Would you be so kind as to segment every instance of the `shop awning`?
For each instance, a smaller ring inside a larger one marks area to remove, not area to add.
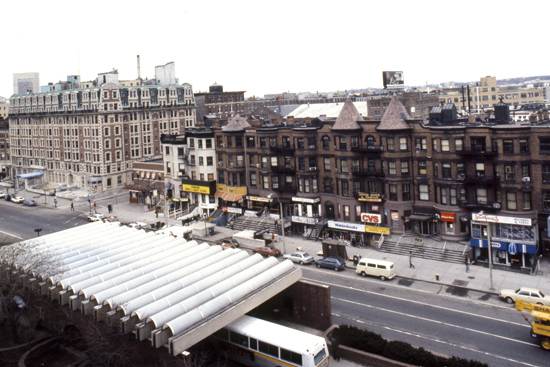
[[[230,194],[223,192],[218,191],[215,193],[215,197],[218,197],[222,199],[223,200],[233,202],[237,202],[241,200],[242,200],[243,196],[244,195]]]
[[[425,220],[429,220],[433,218],[433,216],[431,215],[425,215],[413,214],[409,216],[410,221],[411,220],[421,220],[421,221]]]
[[[223,198],[224,194],[227,194],[224,192],[217,191],[214,196],[216,197]]]
[[[28,173],[17,175],[14,177],[19,177],[23,179],[27,179],[39,177],[43,176],[43,173],[41,172],[31,172],[33,173]]]

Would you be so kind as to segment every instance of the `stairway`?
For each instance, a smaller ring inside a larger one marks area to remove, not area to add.
[[[325,219],[315,224],[308,236],[307,239],[309,240],[313,240],[317,241],[322,231],[325,227],[327,224],[327,220]]]
[[[224,212],[220,209],[216,209],[211,215],[212,219],[215,220],[213,219],[218,219]]]
[[[250,216],[240,216],[233,219],[234,224],[233,227],[234,230],[249,230],[258,231],[266,229],[270,232],[275,232],[276,230],[274,220],[270,218],[264,216],[260,217]]]
[[[385,240],[385,241],[378,251],[382,252],[406,256],[412,251],[413,258],[420,258],[451,263],[464,264],[465,256],[463,251],[418,245],[414,244],[400,243],[396,246],[396,242]]]

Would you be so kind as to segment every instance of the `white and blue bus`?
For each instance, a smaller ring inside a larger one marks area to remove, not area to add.
[[[239,363],[252,367],[281,367],[285,366],[320,367],[327,367],[329,363],[329,355],[325,338],[245,315],[216,332],[213,336],[219,350],[229,358]]]

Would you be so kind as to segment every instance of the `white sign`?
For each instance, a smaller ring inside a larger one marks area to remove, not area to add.
[[[361,221],[367,223],[380,224],[381,222],[381,215],[377,214],[363,213],[361,213]]]
[[[472,213],[472,221],[486,222],[497,223],[512,224],[526,226],[531,226],[532,222],[530,218],[517,218],[483,214],[483,215]]]
[[[320,220],[317,218],[313,218],[296,216],[292,216],[292,222],[302,223],[307,224],[315,224]]]
[[[242,208],[231,207],[227,207],[227,212],[230,213],[242,214]]]
[[[365,232],[365,225],[352,223],[342,222],[328,221],[328,227],[331,228],[339,229],[344,230],[361,232]]]
[[[292,197],[292,201],[298,202],[309,203],[316,203],[320,202],[320,199],[318,198],[308,198],[296,197]]]
[[[252,201],[263,202],[270,202],[270,199],[266,198],[250,196],[248,196],[248,200]]]

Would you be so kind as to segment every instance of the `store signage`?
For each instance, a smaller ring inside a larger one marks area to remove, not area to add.
[[[216,189],[217,191],[222,192],[233,195],[246,195],[247,193],[247,188],[246,186],[242,187],[236,187],[228,186],[224,184],[217,184]]]
[[[455,214],[453,213],[441,212],[441,221],[444,222],[455,222]]]
[[[328,227],[331,228],[350,231],[365,232],[365,225],[352,223],[342,222],[328,221]]]
[[[292,216],[292,222],[294,222],[306,224],[311,224],[311,225],[315,224],[320,220],[317,218],[313,218],[296,216]]]
[[[320,201],[320,199],[318,198],[308,198],[296,197],[292,197],[292,201],[298,202],[309,203],[319,203]]]
[[[526,226],[531,226],[532,222],[530,218],[520,218],[508,217],[492,215],[478,214],[472,213],[472,220],[476,221],[485,222],[497,223],[512,224]]]
[[[248,200],[252,201],[261,202],[270,202],[270,199],[266,198],[250,196],[247,196]]]
[[[187,192],[199,193],[204,194],[210,194],[210,187],[206,186],[192,185],[186,184],[182,184],[182,191]]]
[[[229,207],[222,207],[222,211],[230,213],[242,214],[242,210],[241,208]]]
[[[365,226],[365,232],[371,233],[375,233],[380,234],[390,235],[390,230],[389,228],[379,227],[369,226]]]
[[[382,201],[381,196],[380,194],[372,194],[359,192],[358,195],[359,195],[358,200],[358,201],[375,202],[380,202]]]
[[[361,213],[361,221],[367,223],[377,224],[381,223],[381,215],[377,214],[363,213]]]
[[[399,213],[397,212],[391,212],[391,219],[395,221],[399,220]]]

